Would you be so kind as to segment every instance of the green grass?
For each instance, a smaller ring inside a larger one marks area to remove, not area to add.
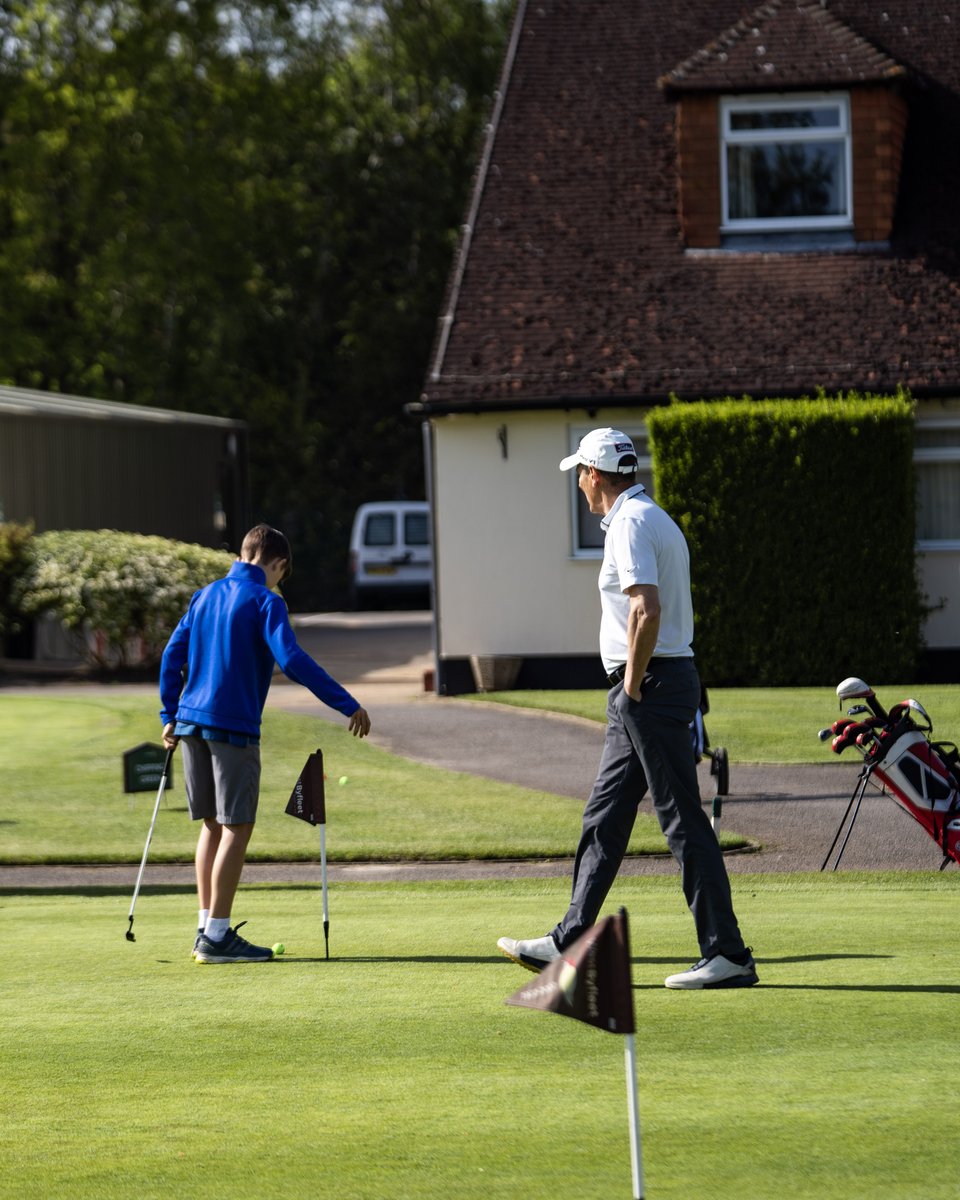
[[[583,802],[413,763],[352,738],[343,727],[268,710],[264,721],[262,791],[257,827],[249,856],[251,860],[316,860],[319,836],[309,826],[283,813],[308,753],[322,743],[327,776],[328,854],[329,860],[558,857],[575,853]],[[0,862],[139,862],[155,801],[155,792],[123,795],[122,751],[159,736],[155,706],[135,697],[92,694],[84,699],[0,696],[0,739],[3,745],[3,810],[0,814]],[[162,804],[149,856],[152,862],[192,859],[197,827],[187,818],[179,757],[174,765],[174,785]],[[638,816],[630,853],[666,853],[665,841],[649,809]],[[745,839],[726,829],[722,839],[725,847],[743,846]],[[344,787],[335,782],[345,774],[350,781]]]
[[[241,888],[239,910],[255,940],[285,940],[288,956],[264,966],[202,967],[189,960],[195,905],[188,889],[145,889],[138,901],[135,945],[125,941],[128,892],[0,894],[0,1078],[0,1199],[165,1200],[318,1200],[599,1199],[630,1195],[622,1040],[559,1017],[506,1007],[503,999],[531,977],[496,955],[496,937],[542,933],[566,904],[566,880],[476,884],[340,885],[331,890],[331,962],[323,961],[316,888]],[[696,957],[677,878],[622,878],[609,900],[630,910],[644,1163],[649,1200],[803,1200],[946,1199],[956,1196],[953,1119],[960,1097],[951,1051],[960,969],[949,931],[957,897],[954,874],[736,877],[737,913],[757,955],[762,985],[749,991],[677,993],[662,988],[663,977]]]
[[[817,733],[846,712],[840,708],[833,688],[765,689],[761,688],[709,689],[710,713],[704,718],[711,746],[726,746],[732,763],[823,763],[839,761],[817,737]],[[568,714],[603,722],[605,717],[606,690],[549,691],[495,692],[470,696],[475,700]],[[921,701],[933,720],[935,736],[943,740],[960,741],[960,685],[913,685],[877,687],[878,698],[888,707],[909,695]]]

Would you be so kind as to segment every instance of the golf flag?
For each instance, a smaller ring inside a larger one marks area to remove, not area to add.
[[[326,854],[326,822],[323,759],[322,752],[319,748],[307,758],[284,812],[319,827],[323,924],[325,944],[325,957],[329,960],[329,913]]]
[[[579,939],[539,973],[537,977],[506,1000],[507,1004],[554,1012],[616,1034],[634,1034],[635,1028],[626,912],[622,909],[615,915],[608,916],[592,927]]]
[[[323,761],[322,753],[320,749],[309,756],[297,781],[285,810],[287,814],[306,821],[312,825],[325,825],[325,799]]]
[[[616,914],[606,917],[591,928],[538,974],[537,978],[509,997],[505,1003],[559,1014],[625,1037],[624,1041],[633,1200],[643,1200],[644,1186],[636,1074],[635,1027],[627,913],[623,907]]]

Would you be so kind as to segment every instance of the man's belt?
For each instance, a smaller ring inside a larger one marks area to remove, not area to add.
[[[622,665],[606,676],[607,680],[608,686],[612,688],[625,679],[626,665]]]

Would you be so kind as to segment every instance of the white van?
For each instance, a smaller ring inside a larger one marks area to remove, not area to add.
[[[422,501],[382,501],[362,504],[356,512],[351,533],[350,556],[351,594],[355,606],[362,607],[365,603],[394,596],[422,597],[425,604],[429,604],[433,565],[429,503]]]

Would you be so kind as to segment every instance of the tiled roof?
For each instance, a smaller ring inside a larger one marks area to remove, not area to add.
[[[485,173],[481,175],[467,259],[444,304],[450,336],[439,338],[424,388],[426,412],[495,407],[582,407],[594,402],[643,403],[669,394],[769,394],[852,387],[960,388],[960,16],[954,0],[829,0],[828,12],[884,61],[903,63],[909,112],[899,198],[890,246],[828,253],[692,253],[685,249],[680,232],[674,97],[658,81],[757,9],[731,0],[521,0],[517,51]]]
[[[751,89],[778,90],[787,87],[845,86],[852,83],[880,82],[905,73],[902,66],[840,20],[817,0],[770,0],[665,75],[660,83],[676,90],[714,90],[741,91]]]

